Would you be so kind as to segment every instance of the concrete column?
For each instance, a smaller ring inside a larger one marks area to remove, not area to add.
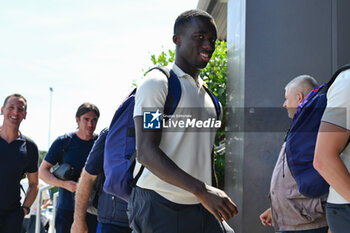
[[[285,133],[290,123],[285,110],[281,108],[284,100],[284,87],[293,78],[302,74],[309,74],[313,76],[321,83],[328,81],[335,69],[341,65],[350,62],[350,33],[348,29],[350,25],[350,2],[345,0],[229,0],[227,16],[228,74],[227,126],[226,169],[225,188],[233,200],[239,207],[240,214],[229,222],[234,228],[237,233],[253,233],[274,232],[272,228],[261,226],[259,216],[269,205],[268,195],[272,171],[283,141]]]

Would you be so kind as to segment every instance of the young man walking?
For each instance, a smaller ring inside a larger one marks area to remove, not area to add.
[[[191,233],[195,232],[208,233],[224,232],[222,221],[230,219],[237,214],[237,207],[227,195],[226,193],[212,186],[213,176],[213,168],[212,151],[216,130],[195,130],[187,128],[179,129],[165,129],[147,130],[143,128],[143,115],[146,108],[156,110],[163,109],[167,93],[168,80],[164,74],[158,71],[151,71],[143,85],[138,88],[135,99],[134,118],[136,134],[137,162],[135,172],[137,172],[141,163],[145,168],[134,189],[130,198],[128,209],[129,220],[134,233],[148,232],[159,233],[169,233],[176,232]],[[175,22],[173,40],[176,46],[175,63],[172,70],[177,76],[181,85],[181,98],[173,115],[177,116],[182,115],[189,116],[189,120],[198,120],[197,116],[204,120],[217,118],[215,106],[211,98],[204,88],[205,83],[199,76],[199,71],[206,67],[215,49],[215,42],[217,38],[217,32],[214,20],[208,13],[198,10],[190,10],[181,14]]]
[[[84,167],[86,160],[97,136],[94,133],[100,113],[98,109],[95,105],[89,103],[85,103],[80,105],[76,113],[76,121],[78,125],[78,130],[73,133],[58,137],[51,146],[40,167],[40,178],[49,184],[59,187],[59,193],[55,223],[56,233],[70,233],[71,226],[73,222],[74,206],[74,198],[77,186],[77,182],[83,167]],[[61,164],[66,163],[73,167],[77,178],[73,180],[62,180],[55,177],[50,171],[51,167],[58,163]],[[87,212],[86,217],[88,224],[88,228],[90,233],[96,232],[97,222],[96,216],[88,213]]]

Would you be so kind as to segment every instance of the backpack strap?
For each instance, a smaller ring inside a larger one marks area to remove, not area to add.
[[[203,85],[204,88],[208,94],[211,98],[214,104],[216,112],[217,120],[219,120],[220,119],[221,109],[220,103],[218,99],[209,89],[206,85]],[[214,163],[215,157],[214,150],[214,146],[213,146],[211,154],[212,168],[212,186],[218,188],[218,180],[215,169],[215,161]]]
[[[220,103],[218,99],[209,89],[206,85],[203,85],[204,88],[208,94],[211,98],[214,104],[216,112],[217,118],[218,121],[220,119],[221,109]]]
[[[340,73],[346,70],[350,69],[350,64],[346,64],[341,67],[334,73],[332,77],[326,85],[326,90],[327,92],[329,88],[333,83]],[[345,148],[349,145],[350,141],[350,137],[349,137],[347,142],[344,148],[345,151]]]
[[[326,86],[327,86],[327,91],[328,89],[333,83],[340,73],[348,69],[350,69],[350,64],[347,64],[341,67],[334,73],[332,77],[329,81]]]
[[[211,98],[214,104],[216,112],[217,120],[219,120],[220,119],[221,109],[220,103],[218,99],[209,89],[206,85],[203,85],[203,87],[207,93]],[[218,180],[215,169],[215,163],[214,144],[212,149],[211,156],[211,160],[212,166],[211,170],[212,178],[212,186],[218,188]]]
[[[180,82],[177,76],[174,72],[173,70],[169,70],[169,69],[163,66],[159,66],[161,67],[155,67],[149,70],[148,72],[153,70],[156,69],[162,72],[168,79],[168,92],[165,103],[164,108],[164,114],[167,115],[172,115],[175,111],[177,107],[181,97],[182,91]]]
[[[164,109],[164,113],[167,115],[172,115],[175,111],[177,107],[181,97],[182,91],[180,82],[177,76],[172,69],[170,72],[170,77],[168,77],[168,94],[165,103]]]
[[[62,164],[64,160],[64,156],[68,150],[68,148],[70,144],[74,133],[73,132],[65,134],[63,139],[64,141],[64,146],[61,151],[61,161],[60,159],[59,164]]]
[[[144,167],[145,166],[141,165],[140,169],[137,174],[133,180],[133,181],[130,186],[132,187],[136,187],[137,182],[142,174],[144,169]]]
[[[318,92],[312,96],[319,95],[323,94],[327,92],[329,88],[333,83],[340,73],[348,69],[350,69],[350,64],[346,64],[338,69],[332,76],[330,80],[325,84],[324,84],[319,87],[313,90],[313,92]],[[311,94],[310,92],[309,96]]]
[[[218,179],[216,173],[215,164],[214,160],[215,162],[214,146],[212,147],[211,156],[211,166],[212,182],[212,186],[216,188],[218,188]]]

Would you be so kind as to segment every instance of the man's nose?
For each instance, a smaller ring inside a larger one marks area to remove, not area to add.
[[[283,108],[287,108],[286,104],[286,100],[283,104]]]
[[[204,48],[207,50],[211,51],[215,49],[215,43],[212,43],[211,40],[207,39],[204,39],[202,46]]]
[[[21,111],[22,110],[18,108],[14,108],[13,111],[15,113],[19,114]]]

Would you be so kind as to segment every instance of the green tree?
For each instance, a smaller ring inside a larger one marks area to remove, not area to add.
[[[39,151],[39,166],[41,164],[44,158],[47,153],[47,151]]]
[[[226,87],[227,65],[227,43],[224,41],[220,41],[216,40],[216,48],[208,64],[205,68],[200,71],[200,76],[207,84],[210,89],[218,98],[222,105],[222,127],[218,131],[216,136],[214,152],[215,154],[215,168],[219,183],[219,187],[222,188],[224,187],[225,152],[225,125]],[[151,60],[154,65],[166,66],[170,63],[174,63],[175,54],[175,50],[169,50],[166,52],[163,51],[159,56],[151,55]]]

